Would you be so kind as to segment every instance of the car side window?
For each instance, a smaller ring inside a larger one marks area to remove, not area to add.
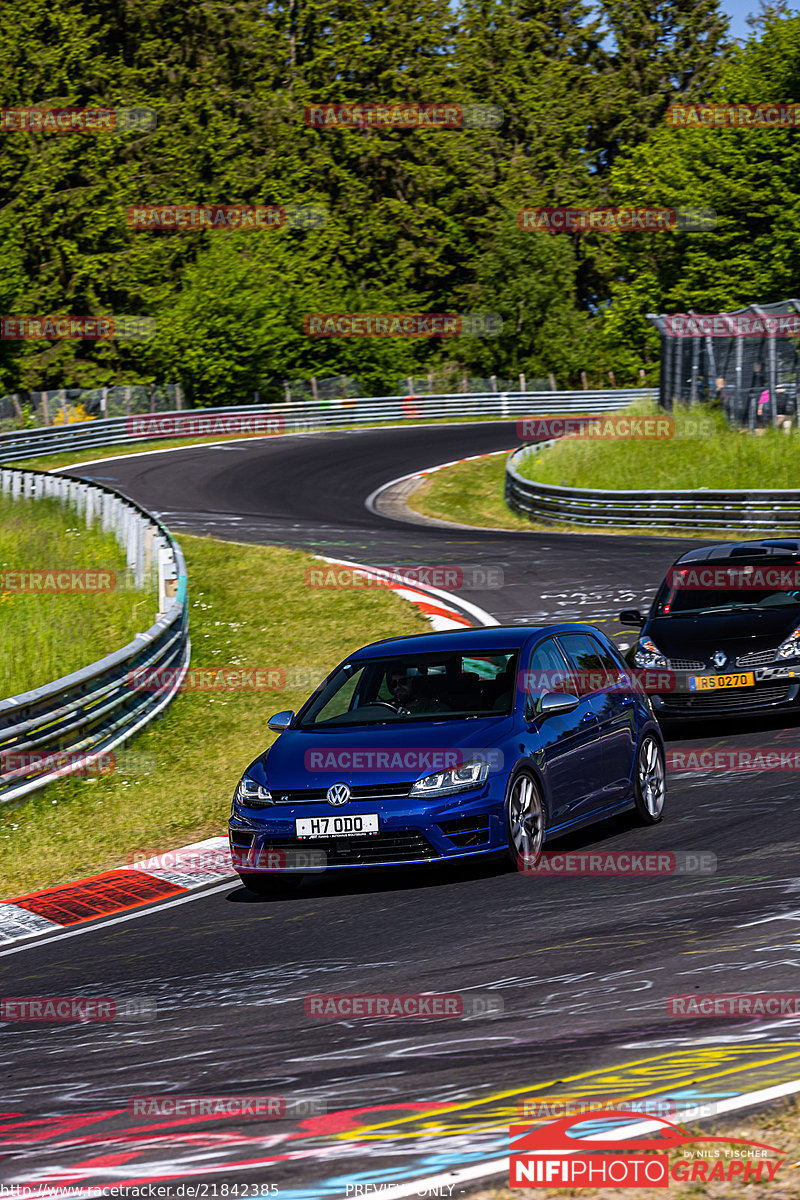
[[[570,666],[553,638],[548,638],[538,644],[532,652],[525,680],[526,701],[525,706],[526,718],[535,712],[538,700],[546,693],[556,691],[571,692],[573,688],[573,678]]]
[[[615,653],[614,648],[607,647],[596,638],[592,637],[590,639],[597,648],[599,656],[605,670],[614,676],[615,679],[623,678],[628,679],[630,674],[630,669],[626,665],[620,654]]]
[[[598,641],[582,631],[568,634],[559,635],[559,642],[578,674],[579,686],[579,695],[600,691],[614,685],[620,673],[620,666]]]

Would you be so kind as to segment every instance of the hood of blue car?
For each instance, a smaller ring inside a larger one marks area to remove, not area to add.
[[[420,722],[353,727],[342,726],[317,730],[286,730],[276,741],[247,771],[253,778],[271,789],[286,789],[328,786],[341,781],[352,786],[380,781],[385,783],[411,781],[437,771],[469,761],[473,752],[478,756],[488,755],[490,763],[500,767],[498,744],[513,726],[513,716],[458,721]]]

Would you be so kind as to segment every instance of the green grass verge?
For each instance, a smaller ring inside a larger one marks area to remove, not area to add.
[[[423,515],[479,527],[530,530],[533,524],[511,512],[504,502],[504,485],[507,454],[497,454],[490,457],[459,463],[442,469],[424,478],[420,485],[407,499],[407,506]]]
[[[208,836],[224,834],[233,790],[244,767],[274,738],[265,725],[273,711],[299,707],[316,682],[349,652],[368,641],[401,634],[430,632],[430,625],[415,608],[388,591],[353,592],[307,588],[304,571],[316,561],[305,553],[279,548],[241,545],[188,536],[180,538],[188,566],[193,672],[225,667],[288,672],[286,686],[277,691],[185,691],[127,747],[125,770],[84,780],[65,778],[0,813],[0,897],[6,898],[124,864],[135,851],[153,854]]]
[[[676,437],[668,440],[573,440],[560,442],[521,464],[520,473],[539,482],[561,486],[608,489],[687,488],[760,488],[800,487],[800,431],[793,429],[790,434],[771,428],[756,434],[730,428],[720,413],[698,409],[675,411]],[[504,498],[506,456],[499,455],[453,465],[428,476],[407,501],[408,507],[424,515],[468,525],[507,530],[552,531],[630,535],[631,530],[585,525],[529,521],[508,510]],[[743,535],[724,530],[699,530],[689,527],[667,531],[635,528],[641,536],[710,538],[737,541]],[[653,405],[638,403],[621,415],[665,415]]]
[[[104,592],[25,592],[18,590],[22,580],[6,578],[5,583],[0,578],[0,627],[3,647],[0,659],[0,697],[10,697],[55,680],[125,646],[138,632],[146,629],[155,621],[157,598],[154,587],[140,590],[122,588]],[[49,571],[66,568],[125,572],[125,556],[112,534],[86,527],[73,508],[51,499],[15,500],[0,496],[0,572]]]
[[[524,461],[519,468],[521,475],[545,484],[598,489],[721,489],[800,488],[800,430],[793,428],[789,434],[771,427],[754,433],[729,426],[723,415],[713,410],[679,409],[674,411],[675,437],[661,440],[625,440],[567,439]]]

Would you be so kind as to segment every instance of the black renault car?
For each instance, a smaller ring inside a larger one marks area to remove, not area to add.
[[[659,720],[715,718],[736,714],[800,708],[800,539],[777,539],[709,546],[687,552],[669,569],[646,618],[637,610],[627,610],[618,616],[622,624],[641,627],[637,645],[630,650],[628,660],[639,672]]]

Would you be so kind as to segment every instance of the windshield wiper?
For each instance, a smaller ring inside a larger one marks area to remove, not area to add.
[[[741,602],[728,605],[708,608],[700,610],[693,610],[698,615],[703,615],[711,613],[716,613],[740,611],[755,609],[760,609],[759,603],[747,603]]]

